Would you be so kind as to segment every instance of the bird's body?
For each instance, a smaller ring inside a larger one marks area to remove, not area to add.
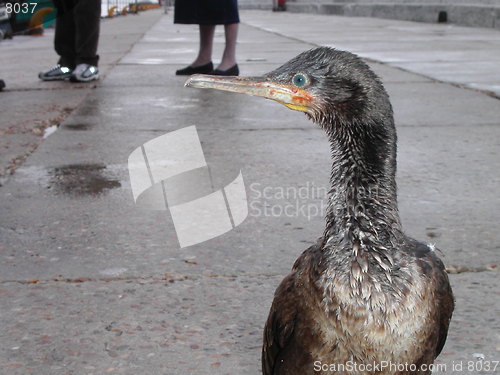
[[[379,268],[379,260],[368,255],[361,262],[351,253],[332,256],[321,241],[305,251],[295,263],[292,271],[282,282],[276,291],[275,297],[265,329],[263,356],[263,373],[276,375],[293,374],[430,374],[429,366],[440,352],[445,341],[453,300],[442,264],[427,246],[415,241],[408,244],[408,250],[393,259],[394,268],[401,267],[401,272],[391,272],[391,282],[382,270],[379,278],[373,270]],[[360,265],[366,260],[371,273],[364,273]]]
[[[262,78],[246,79],[242,78],[218,79],[201,76],[192,78],[188,85],[199,87],[210,87],[262,96],[273,99],[295,110],[303,111],[326,132],[332,151],[331,187],[324,234],[315,245],[304,252],[295,263],[291,272],[278,287],[264,331],[262,366],[264,375],[360,374],[429,374],[431,365],[443,347],[454,305],[452,293],[444,267],[431,246],[413,240],[403,233],[397,207],[395,175],[396,169],[396,137],[391,104],[383,86],[369,67],[352,53],[322,47],[305,52]]]

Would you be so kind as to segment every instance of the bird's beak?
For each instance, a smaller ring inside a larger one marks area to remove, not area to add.
[[[263,97],[274,100],[286,106],[291,109],[304,112],[308,112],[311,108],[312,100],[312,96],[305,90],[290,85],[274,82],[265,78],[259,77],[229,77],[197,74],[192,76],[185,82],[185,87],[208,88]]]

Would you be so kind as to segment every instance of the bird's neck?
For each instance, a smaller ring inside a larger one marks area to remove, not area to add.
[[[364,132],[357,134],[343,130],[341,134],[329,134],[333,161],[325,237],[328,243],[339,249],[352,249],[363,248],[367,251],[385,248],[391,243],[395,248],[403,237],[397,205],[397,198],[395,178],[396,138],[393,128],[390,134],[369,135]]]

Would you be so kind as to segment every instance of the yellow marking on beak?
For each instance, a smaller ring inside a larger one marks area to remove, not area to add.
[[[289,108],[293,110],[305,112],[306,112],[310,109],[308,107],[301,105],[290,104],[281,102],[281,104],[282,104]]]

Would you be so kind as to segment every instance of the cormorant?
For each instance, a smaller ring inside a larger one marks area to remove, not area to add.
[[[263,375],[356,374],[430,374],[432,364],[443,348],[454,306],[453,294],[443,264],[436,254],[434,246],[417,241],[404,234],[398,212],[395,176],[396,168],[396,134],[391,103],[381,81],[358,56],[325,46],[304,52],[270,73],[258,78],[218,77],[197,74],[186,81],[186,86],[217,89],[259,96],[275,100],[294,110],[302,111],[325,131],[330,143],[333,162],[326,225],[323,236],[297,259],[291,271],[277,288],[265,329],[262,356]]]

